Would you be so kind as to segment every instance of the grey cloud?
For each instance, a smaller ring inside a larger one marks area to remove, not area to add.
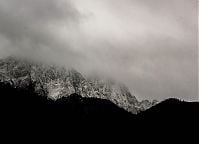
[[[197,28],[198,27],[197,18],[198,11],[197,4],[197,0],[175,0],[171,1],[159,0],[85,0],[24,0],[0,0],[0,58],[12,54],[18,54],[40,60],[53,61],[59,64],[76,68],[86,75],[96,74],[113,78],[126,84],[137,97],[141,99],[164,99],[168,97],[176,97],[188,100],[198,100],[198,74],[197,70],[198,64],[197,59],[198,55],[197,51],[198,47]]]
[[[76,24],[79,19],[80,15],[73,6],[70,1],[64,1],[62,0],[58,2],[54,0],[13,0],[8,1],[6,0],[0,0],[0,34],[2,38],[7,39],[9,45],[5,47],[1,46],[2,50],[9,49],[15,53],[23,53],[23,55],[30,53],[31,55],[36,51],[40,51],[34,55],[41,53],[41,49],[45,49],[43,57],[48,56],[50,51],[57,51],[63,46],[56,37],[56,34],[54,34],[52,29],[56,27],[61,23],[65,23],[67,27],[68,22]],[[74,54],[71,49],[65,49],[71,53],[69,54]],[[64,47],[68,47],[65,44]]]

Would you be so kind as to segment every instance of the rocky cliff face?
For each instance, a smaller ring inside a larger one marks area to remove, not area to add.
[[[123,85],[117,83],[112,81],[103,79],[95,78],[84,78],[80,73],[75,70],[67,70],[63,68],[41,64],[32,63],[25,60],[18,59],[16,58],[11,57],[4,59],[0,60],[0,81],[10,83],[14,87],[26,88],[33,84],[35,92],[42,96],[47,96],[52,99],[56,100],[62,97],[66,97],[71,95],[75,93],[80,95],[83,97],[96,97],[102,99],[106,99],[111,101],[120,107],[133,113],[137,113],[141,111],[145,110],[149,108],[155,104],[154,102],[152,103],[147,100],[140,102],[129,92],[128,88]]]

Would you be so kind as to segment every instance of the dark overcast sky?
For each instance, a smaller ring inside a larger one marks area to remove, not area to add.
[[[15,54],[24,56],[43,61],[52,61],[67,67],[73,67],[77,69],[85,75],[90,75],[94,73],[99,75],[113,78],[126,84],[132,92],[140,99],[157,99],[161,100],[170,97],[176,97],[191,101],[198,100],[198,39],[197,35],[198,29],[198,0],[0,0],[0,57],[4,57]]]

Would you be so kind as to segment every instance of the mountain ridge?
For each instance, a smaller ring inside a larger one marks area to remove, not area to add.
[[[41,96],[34,92],[34,87],[31,86],[25,89],[23,88],[14,88],[8,83],[4,83],[0,82],[1,101],[0,108],[1,114],[3,120],[15,122],[18,121],[21,123],[25,123],[29,121],[40,124],[44,124],[54,122],[57,124],[61,122],[67,124],[68,127],[69,122],[75,123],[80,121],[82,122],[98,124],[101,123],[114,126],[131,127],[140,129],[140,127],[146,128],[144,127],[158,128],[159,123],[162,127],[168,128],[185,125],[189,127],[191,123],[192,124],[198,124],[198,119],[197,115],[199,108],[199,102],[189,102],[181,101],[177,99],[168,99],[157,104],[149,109],[143,111],[138,114],[133,114],[119,107],[115,104],[109,100],[104,99],[83,97],[79,95],[75,94],[69,97],[63,97],[55,101],[45,96]]]
[[[145,111],[143,111],[138,114],[133,114],[124,110],[116,105],[111,101],[97,98],[88,98],[75,94],[69,97],[63,97],[55,101],[45,96],[41,96],[36,93],[31,85],[27,88],[15,88],[8,83],[0,83],[1,100],[0,102],[1,124],[1,130],[3,135],[9,136],[13,135],[22,136],[23,140],[26,135],[31,135],[34,140],[38,134],[48,139],[49,139],[49,136],[57,139],[61,135],[66,141],[72,135],[79,140],[79,136],[88,137],[89,139],[94,136],[100,138],[108,137],[112,139],[116,138],[117,142],[119,138],[130,140],[133,137],[137,138],[150,135],[153,137],[159,135],[167,138],[176,137],[176,133],[181,136],[177,138],[182,138],[182,134],[187,138],[187,133],[197,137],[197,133],[195,133],[198,129],[197,127],[199,119],[198,118],[199,103],[188,103],[177,100],[173,101],[169,99],[158,104]],[[140,139],[138,139],[139,143]]]
[[[122,84],[118,83],[114,81],[110,81],[106,79],[92,78],[87,78],[83,77],[81,73],[80,73],[74,69],[66,70],[65,68],[54,65],[50,65],[31,62],[27,60],[21,59],[14,57],[8,57],[8,58],[0,60],[0,81],[10,83],[14,87],[25,88],[30,85],[34,85],[35,92],[42,96],[47,96],[52,99],[56,100],[65,97],[69,96],[75,93],[84,97],[94,97],[102,99],[106,99],[121,107],[130,112],[136,114],[147,109],[151,107],[157,103],[157,101],[149,102],[151,101],[146,100],[139,102],[136,97],[131,94],[127,87]]]

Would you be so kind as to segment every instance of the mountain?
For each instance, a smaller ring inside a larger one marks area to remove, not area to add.
[[[142,112],[139,114],[138,115],[144,119],[150,121],[164,121],[176,123],[176,124],[181,122],[182,120],[184,123],[184,120],[189,119],[194,123],[194,121],[199,121],[197,114],[199,111],[199,102],[188,102],[182,101],[174,98],[170,98],[161,102],[147,110]]]
[[[2,115],[4,115],[2,119],[9,117],[10,120],[21,121],[26,120],[24,119],[33,121],[39,119],[42,121],[57,121],[61,122],[61,121],[65,122],[77,120],[78,121],[86,121],[97,120],[101,121],[106,120],[106,121],[111,120],[116,120],[121,118],[125,120],[130,120],[133,115],[129,112],[125,111],[124,109],[120,108],[108,100],[96,98],[88,98],[75,94],[70,95],[72,96],[67,97],[63,97],[55,101],[45,96],[41,96],[34,92],[34,88],[30,86],[26,89],[22,88],[13,88],[9,83],[5,84],[6,83],[0,83],[1,101],[1,106],[0,110]]]
[[[38,133],[49,140],[49,137],[60,138],[61,134],[64,139],[68,140],[68,133],[74,136],[79,140],[79,134],[89,138],[95,136],[99,139],[106,137],[113,138],[127,139],[133,141],[140,136],[148,141],[147,136],[151,135],[153,142],[157,140],[156,136],[163,136],[166,140],[172,136],[176,137],[176,134],[180,134],[180,139],[186,137],[189,132],[193,137],[196,130],[197,132],[199,104],[198,102],[186,102],[175,99],[170,99],[157,103],[157,101],[151,102],[146,100],[141,102],[138,101],[135,96],[132,96],[126,87],[115,82],[108,80],[93,78],[85,78],[78,72],[74,70],[68,70],[59,67],[33,63],[28,61],[11,57],[9,58],[0,60],[0,93],[1,99],[0,103],[1,125],[1,132],[11,138],[11,133],[14,135],[19,134],[23,139],[27,135],[31,135],[33,140]],[[114,133],[114,137],[109,136]],[[142,139],[137,140],[142,141]]]
[[[1,99],[0,103],[1,125],[0,123],[1,131],[1,138],[5,138],[6,141],[13,140],[23,140],[28,137],[30,141],[37,139],[40,141],[41,138],[52,141],[53,137],[56,141],[61,139],[67,141],[71,138],[73,140],[88,139],[92,141],[97,141],[109,138],[113,141],[114,140],[118,141],[118,139],[123,141],[127,140],[143,142],[143,139],[149,141],[148,136],[154,142],[159,140],[157,137],[173,141],[173,137],[184,141],[185,137],[190,141],[189,135],[193,138],[197,138],[198,123],[199,119],[198,120],[199,103],[192,103],[184,102],[174,99],[170,99],[163,101],[147,110],[143,111],[136,115],[126,111],[122,108],[120,108],[109,100],[94,98],[81,97],[80,95],[74,94],[68,97],[63,97],[55,101],[45,96],[41,96],[35,93],[33,85],[29,85],[29,87],[23,88],[15,88],[8,83],[1,82],[0,85],[0,93]],[[96,139],[93,140],[91,137]]]
[[[74,94],[68,97],[63,97],[55,101],[45,96],[41,96],[34,92],[34,88],[30,85],[27,89],[21,88],[13,88],[13,86],[8,83],[2,83],[1,81],[0,86],[1,97],[0,106],[1,120],[1,124],[8,124],[8,126],[12,126],[12,124],[19,126],[32,123],[41,126],[45,126],[49,127],[56,126],[60,126],[67,129],[69,126],[80,125],[84,125],[85,124],[90,126],[95,125],[93,126],[101,125],[110,127],[111,126],[115,128],[127,128],[135,131],[140,129],[142,132],[147,129],[149,133],[150,130],[165,129],[173,130],[178,127],[182,128],[187,127],[193,128],[198,124],[199,118],[198,120],[199,102],[188,102],[180,101],[176,99],[168,99],[148,109],[137,114],[136,115],[126,111],[108,100],[96,98],[89,98]]]
[[[146,100],[139,102],[129,91],[127,87],[122,84],[116,82],[112,80],[103,79],[99,78],[85,78],[82,74],[77,71],[73,69],[67,70],[65,68],[46,64],[31,62],[27,60],[14,57],[8,57],[8,58],[0,60],[0,82],[8,83],[14,88],[20,88],[27,89],[30,85],[34,87],[34,92],[41,96],[46,96],[53,100],[57,100],[63,97],[67,97],[73,94],[77,94],[83,97],[90,98],[90,97],[109,100],[118,106],[132,113],[136,114],[147,109],[148,109],[157,103],[156,101],[151,102]]]

